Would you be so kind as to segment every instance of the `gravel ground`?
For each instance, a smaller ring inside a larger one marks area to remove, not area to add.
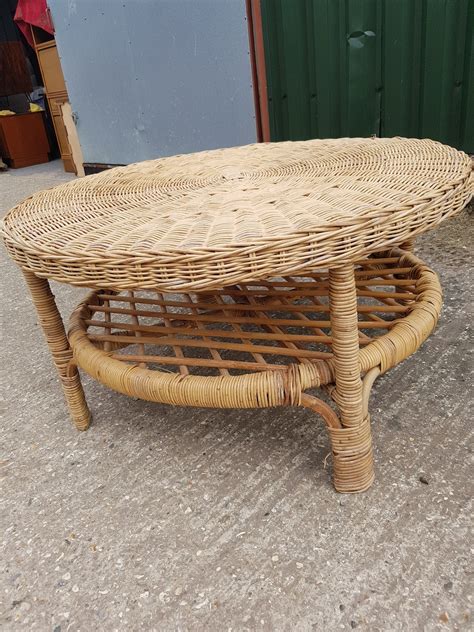
[[[369,493],[357,495],[336,495],[322,463],[330,448],[321,420],[305,409],[235,410],[182,409],[134,401],[83,379],[95,422],[87,433],[78,433],[70,426],[58,382],[20,274],[3,250],[3,302],[2,389],[5,399],[0,458],[1,494],[1,554],[0,619],[2,630],[89,631],[329,631],[357,629],[367,631],[472,630],[469,544],[472,448],[470,426],[474,407],[469,373],[472,369],[472,220],[467,212],[419,240],[418,254],[437,270],[445,290],[445,306],[438,328],[417,354],[376,382],[371,399],[377,478]],[[0,199],[4,210],[31,193],[70,179],[58,162],[0,174]],[[83,291],[55,284],[59,306],[68,314]]]

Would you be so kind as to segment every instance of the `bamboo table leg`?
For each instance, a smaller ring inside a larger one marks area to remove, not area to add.
[[[374,477],[370,417],[364,410],[360,362],[359,357],[359,345],[357,319],[357,299],[353,264],[348,265],[330,269],[329,274],[329,288],[330,314],[333,342],[335,381],[335,389],[332,395],[339,408],[342,428],[328,427],[332,445],[334,473],[334,485],[339,492],[356,492],[366,490],[372,483]]]
[[[22,270],[28,286],[47,342],[60,377],[64,393],[71,416],[78,430],[87,430],[91,416],[85,398],[77,367],[73,361],[73,354],[66,335],[63,322],[47,280],[38,277],[30,272]]]
[[[413,253],[415,249],[415,238],[413,238],[408,240],[400,245],[400,249],[406,251]]]

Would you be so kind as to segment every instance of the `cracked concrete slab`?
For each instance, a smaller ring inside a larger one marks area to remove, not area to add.
[[[377,480],[368,493],[356,495],[336,495],[322,463],[330,448],[321,420],[305,409],[219,410],[175,408],[131,400],[85,378],[84,385],[95,420],[87,433],[79,433],[70,425],[56,375],[18,269],[3,255],[3,300],[2,389],[6,405],[1,430],[1,561],[0,619],[3,631],[35,630],[56,632],[100,630],[281,631],[427,631],[472,629],[472,572],[469,565],[472,439],[470,427],[472,415],[472,219],[467,211],[419,240],[418,253],[439,273],[446,296],[439,327],[418,352],[377,382],[371,398]],[[1,207],[5,210],[30,193],[71,179],[58,162],[0,174]],[[54,283],[60,308],[67,316],[84,292]]]

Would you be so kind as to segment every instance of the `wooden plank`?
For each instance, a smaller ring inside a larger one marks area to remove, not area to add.
[[[100,294],[100,298],[106,301],[122,302],[124,303],[131,302],[137,304],[187,308],[191,310],[195,308],[210,311],[216,310],[221,311],[220,305],[224,305],[226,310],[241,311],[277,311],[279,303],[258,303],[252,302],[252,306],[251,310],[249,308],[249,303],[229,303],[221,302],[216,304],[187,301],[183,301],[163,299],[162,301],[146,297],[141,297],[137,298],[133,301],[129,301],[127,296],[121,295]],[[299,311],[310,312],[315,311],[313,306],[309,304],[295,305],[286,302],[280,304],[285,306],[278,311]],[[320,312],[329,312],[329,305],[318,303],[321,307]],[[378,310],[383,311],[392,311],[385,305],[373,306]],[[357,307],[359,312],[369,311],[369,306],[362,305]],[[402,313],[407,312],[409,308],[400,305],[398,310],[394,310]],[[278,297],[279,300],[283,298],[288,301],[287,295]],[[372,293],[368,292],[367,296],[372,296]],[[309,299],[317,298],[312,295]],[[383,292],[385,298],[387,293]],[[216,297],[221,295],[216,293]],[[406,297],[405,292],[402,296]],[[291,293],[289,297],[291,300]]]
[[[216,316],[201,314],[197,315],[191,314],[170,314],[169,312],[168,316],[172,316],[174,320],[187,321],[197,321],[219,323],[230,323],[234,322],[242,324],[268,324],[270,319],[272,324],[279,326],[301,326],[301,321],[292,319],[280,319],[264,317],[260,318],[241,317],[239,318],[234,317]],[[93,305],[88,305],[93,312],[108,312],[120,315],[129,315],[136,312],[138,316],[149,317],[158,317],[161,315],[155,311],[144,311],[132,310],[124,308],[118,308]],[[330,321],[314,321],[310,319],[305,320],[305,326],[313,328],[330,327]],[[364,328],[373,326],[373,323],[362,321],[358,322],[359,327]],[[389,323],[385,323],[385,326],[390,327],[397,321],[392,321]]]
[[[147,344],[158,344],[161,346],[171,346],[175,352],[182,346],[194,348],[217,349],[243,352],[252,354],[254,353],[294,357],[303,357],[319,359],[331,358],[333,354],[329,352],[322,352],[305,349],[296,349],[283,347],[279,346],[277,347],[244,343],[233,343],[210,340],[203,340],[187,339],[184,341],[178,338],[158,337],[157,338],[147,337]],[[130,344],[136,344],[136,340],[135,336],[129,336],[109,334],[88,334],[89,339],[93,341],[110,342],[122,342]],[[185,357],[180,355],[179,359]]]
[[[140,330],[145,337],[151,333],[160,333],[164,335],[170,333],[179,334],[192,337],[198,335],[204,337],[228,338],[241,340],[242,336],[240,332],[217,329],[200,329],[198,334],[195,328],[175,327],[171,326],[149,325],[140,324]],[[245,335],[252,340],[269,340],[276,341],[285,339],[286,340],[298,342],[320,342],[326,344],[332,344],[332,337],[325,335],[320,336],[309,334],[293,334],[282,332],[280,334],[263,332],[244,331]],[[134,331],[134,325],[126,323],[105,323],[104,321],[89,319],[84,321],[87,326],[102,327],[105,329],[116,329]],[[304,325],[299,323],[300,328],[304,328]]]
[[[376,276],[387,277],[394,274],[407,274],[412,271],[412,267],[402,267],[398,268],[392,268],[374,269],[370,269],[356,270],[354,274],[356,277],[365,276]]]
[[[61,104],[61,110],[63,122],[66,129],[69,145],[71,149],[71,153],[75,168],[76,174],[79,177],[84,177],[85,173],[83,163],[84,163],[82,150],[77,132],[76,126],[73,119],[72,109],[69,101],[66,101]]]

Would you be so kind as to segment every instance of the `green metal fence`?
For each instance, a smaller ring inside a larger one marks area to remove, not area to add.
[[[474,154],[474,0],[261,0],[271,136],[272,140],[299,139],[350,136],[386,136],[431,137]]]

